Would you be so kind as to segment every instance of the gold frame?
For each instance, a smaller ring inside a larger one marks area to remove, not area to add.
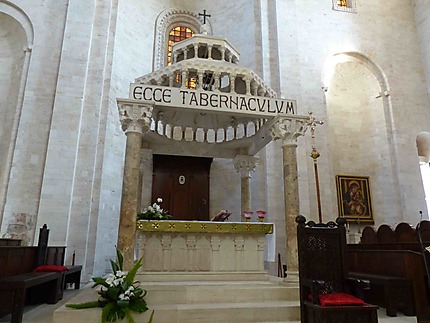
[[[336,175],[336,184],[338,205],[339,215],[345,217],[348,222],[357,223],[369,223],[374,224],[374,220],[373,216],[370,191],[369,178],[368,176],[337,175]]]

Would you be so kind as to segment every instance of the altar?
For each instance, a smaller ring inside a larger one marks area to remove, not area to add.
[[[143,257],[142,270],[145,274],[152,272],[175,273],[225,273],[257,273],[266,274],[264,270],[265,250],[274,258],[274,248],[269,237],[273,235],[273,224],[256,222],[226,222],[204,221],[153,221],[139,220],[137,224],[137,258]]]

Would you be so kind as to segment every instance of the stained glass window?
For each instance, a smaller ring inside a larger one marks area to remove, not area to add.
[[[333,2],[333,10],[341,11],[343,12],[356,13],[356,0],[332,0]]]
[[[172,47],[174,43],[184,40],[193,36],[194,36],[194,32],[189,28],[182,26],[177,26],[172,29],[169,34],[168,43],[168,50],[167,65],[171,65],[172,63]]]

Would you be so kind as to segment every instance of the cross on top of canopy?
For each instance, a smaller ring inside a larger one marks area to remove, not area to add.
[[[199,34],[174,44],[172,48],[172,64],[154,72],[137,78],[130,88],[130,99],[118,99],[119,106],[136,102],[149,102],[153,107],[150,131],[143,136],[143,141],[147,141],[155,153],[185,154],[200,156],[223,157],[234,157],[238,152],[253,155],[271,141],[269,127],[277,115],[296,114],[296,102],[292,100],[277,99],[276,93],[251,69],[238,65],[239,53],[226,39]],[[181,145],[176,144],[181,140]]]

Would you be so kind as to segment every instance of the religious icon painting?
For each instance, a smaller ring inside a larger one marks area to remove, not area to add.
[[[348,222],[359,223],[374,223],[371,201],[369,181],[369,177],[365,176],[336,175],[336,183],[338,202],[339,215],[345,217]]]

